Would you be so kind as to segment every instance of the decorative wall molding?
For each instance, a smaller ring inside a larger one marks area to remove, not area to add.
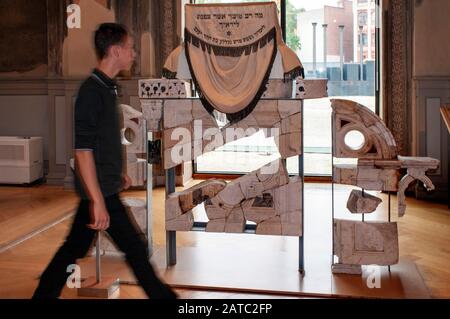
[[[412,53],[413,13],[414,3],[410,0],[391,0],[384,17],[385,21],[384,25],[386,34],[385,41],[385,50],[384,55],[386,58],[384,65],[384,71],[386,82],[384,98],[384,116],[388,127],[391,131],[397,143],[399,154],[406,155],[410,154],[411,127],[409,124],[411,120],[412,60]]]

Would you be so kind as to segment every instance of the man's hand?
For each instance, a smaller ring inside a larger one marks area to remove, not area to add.
[[[95,230],[105,230],[109,228],[110,218],[104,202],[93,202],[91,201],[89,205],[90,205],[90,212],[91,224],[86,225],[88,227]]]
[[[122,181],[123,189],[126,190],[132,185],[132,181],[130,177],[128,175],[124,174],[122,174]]]

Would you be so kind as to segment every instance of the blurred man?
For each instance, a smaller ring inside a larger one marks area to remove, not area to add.
[[[75,107],[75,186],[81,198],[70,233],[42,275],[39,285],[32,298],[58,298],[68,278],[67,267],[86,255],[98,231],[106,231],[126,256],[127,261],[143,289],[150,298],[176,298],[176,294],[158,278],[148,260],[147,249],[129,218],[119,196],[120,191],[129,187],[132,181],[123,171],[122,149],[117,104],[117,85],[114,79],[120,71],[130,70],[135,58],[133,38],[129,35],[125,27],[119,24],[107,23],[100,25],[95,34],[95,47],[99,62],[98,66],[80,88]]]

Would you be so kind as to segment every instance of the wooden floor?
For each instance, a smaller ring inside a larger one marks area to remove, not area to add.
[[[399,220],[400,260],[415,261],[433,297],[440,298],[450,298],[450,248],[448,244],[450,239],[450,213],[445,205],[419,201],[409,198],[406,216],[400,219],[396,218],[396,199],[392,196],[392,220]],[[70,213],[76,205],[76,197],[72,192],[49,186],[38,186],[30,188],[0,187],[0,243],[5,244],[17,241],[18,237],[27,235],[35,229],[41,228],[47,223],[51,223]],[[0,253],[0,298],[29,298],[37,283],[37,278],[63,240],[70,224],[68,219],[15,246]],[[325,227],[331,226],[330,185],[324,184],[306,184],[305,211],[308,217],[323,221]],[[164,189],[157,189],[154,194],[153,211],[154,246],[162,246],[165,242],[164,222],[162,201],[164,194]],[[177,290],[182,298],[237,298],[272,297],[267,295],[239,294],[227,292],[219,292],[192,290]],[[194,247],[206,243],[210,234],[196,233],[179,233],[177,245],[184,247]],[[345,211],[345,203],[351,188],[340,186],[336,188],[336,217],[351,219],[355,217]],[[141,298],[145,297],[141,289],[134,286],[122,285],[120,298]],[[374,214],[366,215],[366,220],[381,220],[387,218],[387,195],[381,194],[384,202]],[[323,242],[313,244],[311,249],[323,249],[328,245],[332,245],[326,237]],[[145,198],[144,191],[130,191],[124,195]],[[65,289],[63,297],[75,297],[73,290]],[[305,223],[305,236],[311,231]]]

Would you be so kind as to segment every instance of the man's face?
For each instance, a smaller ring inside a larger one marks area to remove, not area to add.
[[[128,36],[127,35],[126,40],[123,44],[119,46],[119,57],[118,55],[119,61],[119,65],[121,69],[126,71],[130,70],[136,57],[136,53],[134,49],[134,40],[132,37]]]

